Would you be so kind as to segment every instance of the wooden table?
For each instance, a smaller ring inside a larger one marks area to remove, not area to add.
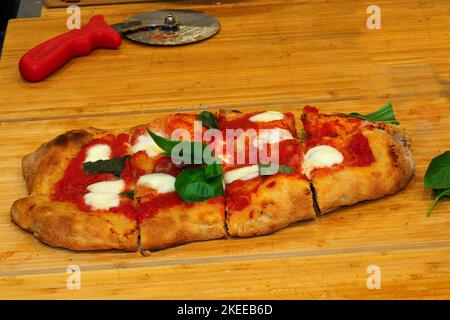
[[[246,0],[237,1],[184,1],[89,7],[81,9],[84,23],[94,14],[103,13],[109,23],[116,23],[137,12],[161,8],[187,8],[206,11],[220,19],[223,28],[216,37],[195,45],[171,48],[146,47],[125,41],[119,50],[98,50],[89,56],[75,59],[45,81],[30,84],[21,79],[17,66],[19,58],[28,48],[65,31],[65,9],[44,10],[41,18],[9,21],[0,67],[0,298],[286,298],[291,299],[382,298],[392,299],[411,298],[450,299],[450,202],[441,202],[429,218],[425,213],[431,201],[431,192],[423,189],[423,176],[430,159],[450,148],[450,38],[449,1],[377,1],[382,13],[382,29],[369,31],[366,26],[366,9],[373,1],[350,1]],[[394,196],[342,209],[317,220],[300,223],[269,236],[246,239],[222,240],[189,244],[153,253],[149,257],[123,252],[78,253],[44,246],[10,222],[9,209],[13,201],[26,193],[20,170],[21,157],[61,132],[90,125],[103,128],[124,127],[144,123],[160,112],[219,108],[300,110],[304,104],[313,104],[328,112],[372,111],[392,100],[399,121],[412,137],[414,156],[417,162],[416,175],[405,190]],[[66,287],[67,269],[71,264],[81,267],[81,290],[70,290]],[[380,266],[381,289],[367,289],[367,268],[372,265]]]

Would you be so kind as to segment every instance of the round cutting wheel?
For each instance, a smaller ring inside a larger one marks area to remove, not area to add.
[[[172,46],[193,43],[209,38],[216,34],[220,29],[220,23],[215,17],[207,15],[201,12],[197,12],[189,10],[157,10],[138,14],[127,19],[124,23],[131,23],[134,21],[141,21],[144,25],[149,27],[147,29],[126,34],[126,37],[134,41],[154,45]],[[156,25],[165,25],[173,23],[174,28],[170,28],[150,27]]]

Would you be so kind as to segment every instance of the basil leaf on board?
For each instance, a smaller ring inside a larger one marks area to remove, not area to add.
[[[212,163],[214,164],[207,165],[205,168],[205,175],[207,179],[208,179],[220,176],[223,174],[223,169],[221,165],[217,163]]]
[[[200,202],[223,195],[224,191],[222,179],[222,175],[217,176],[208,179],[205,173],[205,168],[189,168],[184,170],[176,177],[175,186],[175,190],[182,199],[189,204],[196,202]]]
[[[218,120],[214,114],[208,111],[202,111],[198,116],[198,121],[199,119],[202,123],[202,125],[207,127],[211,129],[215,129],[218,128],[219,122],[218,124]]]
[[[89,174],[111,173],[119,177],[122,173],[124,169],[126,161],[131,156],[127,155],[126,156],[107,160],[100,160],[93,162],[87,162],[83,163],[83,170]]]
[[[134,200],[134,192],[132,191],[124,191],[126,192],[121,192],[120,194],[121,196],[125,196],[132,200]]]
[[[293,171],[294,170],[290,167],[285,165],[280,164],[272,166],[272,164],[270,163],[260,163],[258,164],[259,168],[259,172],[261,176],[268,175],[273,175],[277,173],[288,174],[292,173]]]
[[[424,179],[424,185],[426,188],[439,189],[445,189],[450,188],[450,151],[447,151],[442,154],[432,159],[427,169]]]
[[[430,207],[427,212],[427,215],[430,216],[438,201],[445,197],[450,197],[450,151],[447,151],[442,154],[432,159],[427,169],[424,179],[424,184],[425,188],[432,188],[435,197]]]
[[[213,155],[212,151],[209,146],[199,141],[177,141],[173,140],[157,135],[147,128],[148,132],[156,144],[163,150],[165,155],[169,156],[174,159],[182,160],[186,164],[203,164],[206,162],[215,162],[215,159]]]
[[[355,112],[354,112],[347,114],[342,113],[338,113],[338,115],[358,118],[360,119],[367,120],[373,122],[383,122],[398,125],[401,123],[396,120],[393,108],[391,102],[388,102],[387,104],[378,110],[372,113],[365,115]]]
[[[441,190],[441,192],[435,192],[435,198],[432,203],[427,212],[427,215],[430,216],[438,201],[442,199],[444,197],[450,197],[450,187],[449,189]]]

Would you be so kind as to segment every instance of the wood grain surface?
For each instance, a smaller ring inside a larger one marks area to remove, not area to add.
[[[88,56],[75,59],[46,80],[38,83],[28,83],[21,79],[17,66],[20,56],[33,46],[65,31],[65,9],[45,9],[41,18],[10,21],[0,65],[0,174],[0,298],[304,298],[308,299],[359,298],[448,298],[450,294],[450,209],[448,200],[439,204],[430,218],[425,213],[431,201],[431,192],[423,189],[423,176],[430,159],[450,148],[450,34],[448,15],[450,8],[448,1],[378,1],[382,14],[382,29],[368,31],[366,24],[368,1],[313,1],[250,0],[245,1],[183,1],[87,7],[82,9],[82,21],[86,22],[92,15],[102,13],[108,22],[116,23],[138,12],[164,8],[188,8],[205,11],[218,17],[222,24],[221,32],[213,38],[194,45],[172,48],[149,47],[124,41],[119,50],[99,50]],[[299,223],[272,235],[248,239],[221,240],[188,244],[142,256],[138,253],[106,252],[77,253],[49,247],[40,243],[10,222],[9,209],[13,201],[26,193],[20,170],[20,161],[24,155],[34,150],[42,143],[67,130],[91,126],[103,128],[124,128],[145,122],[162,113],[186,110],[229,108],[247,110],[273,109],[299,112],[304,104],[315,105],[325,112],[370,112],[380,107],[391,100],[402,126],[411,135],[417,171],[407,188],[397,195],[339,210],[315,221]],[[66,267],[77,264],[82,270],[82,290],[66,289]],[[373,264],[380,265],[382,276],[381,290],[370,290],[366,288],[367,267]]]
[[[136,3],[147,2],[158,1],[156,0],[43,0],[43,4],[45,5],[45,8],[53,8],[66,7],[70,5],[84,6],[103,5],[119,4],[128,3]]]

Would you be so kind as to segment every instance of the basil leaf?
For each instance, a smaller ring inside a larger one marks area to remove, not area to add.
[[[288,174],[292,173],[293,169],[291,167],[284,165],[280,164],[276,165],[277,164],[272,165],[271,163],[260,163],[258,164],[259,168],[259,172],[261,176],[268,175],[273,175],[277,173]]]
[[[450,187],[449,189],[443,190],[438,190],[440,191],[434,190],[436,196],[427,212],[427,216],[430,216],[438,201],[442,199],[444,197],[450,197]]]
[[[205,168],[205,175],[207,179],[208,179],[220,176],[223,174],[223,168],[217,163],[212,163],[214,164],[207,165]]]
[[[202,125],[212,129],[214,129],[218,128],[219,123],[216,117],[213,113],[206,111],[202,111],[198,116],[198,121],[199,119],[202,123]]]
[[[223,195],[224,192],[222,180],[222,175],[211,178],[208,179],[205,173],[205,168],[189,168],[184,170],[176,177],[175,186],[175,190],[182,199],[189,204],[196,202],[200,202]]]
[[[132,200],[134,200],[134,192],[132,191],[124,191],[126,192],[121,192],[120,194],[121,196],[125,196]]]
[[[427,169],[424,179],[424,185],[426,188],[437,189],[446,189],[450,188],[450,151],[447,151],[442,154],[432,159]]]
[[[393,108],[391,102],[388,102],[387,104],[378,110],[372,113],[365,115],[355,112],[350,113],[348,114],[338,113],[338,115],[353,117],[374,122],[383,122],[392,124],[397,125],[401,124],[396,120]]]
[[[156,144],[163,150],[166,155],[170,156],[172,150],[176,145],[180,143],[180,141],[174,141],[164,137],[157,135],[147,128],[147,131]]]
[[[121,175],[124,169],[126,161],[131,156],[127,155],[126,156],[107,160],[100,160],[93,162],[87,162],[83,163],[83,170],[89,174],[111,173],[117,176]]]
[[[147,128],[148,132],[156,144],[163,150],[165,155],[169,156],[172,158],[183,160],[185,164],[205,164],[205,162],[215,162],[215,159],[213,155],[212,151],[209,146],[199,141],[177,141],[173,140],[163,137],[157,135]],[[209,158],[208,160],[205,158]]]

